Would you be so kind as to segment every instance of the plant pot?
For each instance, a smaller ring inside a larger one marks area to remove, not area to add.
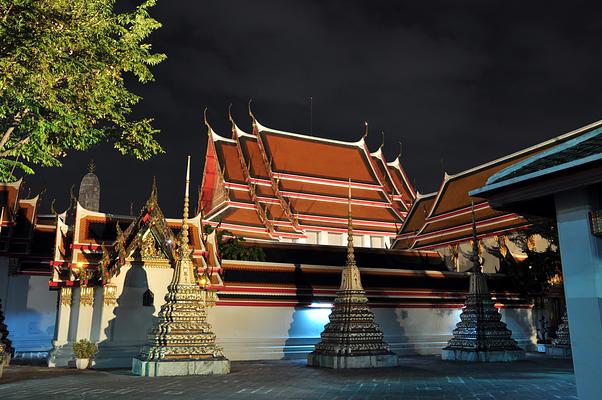
[[[86,369],[87,369],[90,363],[90,359],[88,358],[76,358],[76,368],[81,370]]]

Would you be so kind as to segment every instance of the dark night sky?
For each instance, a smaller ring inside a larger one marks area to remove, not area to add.
[[[66,207],[70,185],[79,183],[90,157],[95,160],[102,189],[101,210],[127,214],[133,200],[136,213],[147,197],[153,175],[157,175],[160,203],[167,216],[178,216],[182,207],[185,155],[192,155],[192,185],[200,184],[207,137],[201,110],[207,105],[211,124],[218,133],[229,136],[227,110],[229,102],[239,126],[249,131],[246,103],[252,97],[255,116],[266,126],[301,133],[309,132],[309,97],[313,96],[313,135],[345,140],[358,140],[363,132],[363,120],[370,121],[369,145],[372,151],[381,143],[380,130],[386,133],[385,153],[391,160],[397,153],[400,139],[404,145],[403,165],[422,193],[437,189],[444,169],[453,174],[600,119],[602,98],[598,93],[602,80],[602,20],[592,4],[577,2],[528,2],[340,1],[179,1],[159,0],[153,14],[164,26],[150,37],[155,50],[166,53],[169,58],[155,69],[156,83],[130,86],[144,98],[136,111],[138,115],[155,116],[165,154],[146,162],[121,157],[106,144],[86,153],[71,152],[60,169],[42,168],[26,179],[34,194],[47,187],[43,209],[48,210],[50,200],[55,197],[57,211]]]

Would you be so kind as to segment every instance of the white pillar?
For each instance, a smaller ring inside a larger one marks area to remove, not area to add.
[[[318,237],[318,243],[322,245],[328,245],[328,232],[324,231],[320,231]]]
[[[371,244],[370,235],[365,234],[364,236],[363,234],[364,247],[370,248],[371,246]]]
[[[76,340],[86,339],[90,340],[91,331],[92,327],[93,315],[94,293],[94,287],[79,287],[79,309],[76,332]]]
[[[72,309],[73,292],[71,287],[61,287],[60,290],[57,308],[57,312],[55,334],[55,338],[52,342],[53,347],[49,354],[47,363],[48,367],[66,366],[68,361],[61,356],[65,353],[63,346],[67,345],[69,341],[69,332]],[[70,353],[70,349],[67,349],[66,353]]]
[[[590,229],[589,214],[592,208],[592,199],[586,188],[559,193],[555,195],[558,230],[564,281],[564,286],[569,322],[573,361],[577,386],[577,393],[580,400],[592,400],[600,398],[600,385],[602,381],[602,370],[600,366],[602,355],[602,239],[593,236]]]
[[[68,342],[69,324],[72,301],[72,287],[61,287],[60,291],[58,308],[57,313],[57,324],[55,338],[53,342],[53,346],[56,347],[62,346]]]
[[[99,332],[97,334],[98,339],[97,340],[98,342],[109,341],[109,342],[113,339],[107,333],[108,328],[110,320],[114,318],[114,310],[116,306],[117,291],[117,287],[113,284],[106,284],[102,289],[102,302],[98,305],[101,307],[100,322],[98,328]]]

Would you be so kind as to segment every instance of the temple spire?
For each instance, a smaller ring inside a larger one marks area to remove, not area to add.
[[[188,225],[189,207],[189,194],[190,172],[190,155],[187,158],[187,167],[185,185],[185,191],[183,212],[181,232],[180,239],[180,258],[190,258]]]
[[[470,259],[473,263],[473,269],[476,274],[482,273],[482,269],[481,260],[479,254],[479,246],[477,233],[475,212],[474,209],[474,202],[471,202],[472,229],[473,243],[472,254]]]
[[[384,336],[374,320],[374,315],[368,305],[368,299],[361,283],[360,271],[355,262],[353,243],[353,232],[351,208],[351,180],[349,177],[348,204],[348,235],[347,258],[346,264],[341,273],[341,284],[334,300],[332,312],[329,316],[329,321],[321,335],[321,341],[316,345],[315,350],[308,355],[308,365],[316,367],[345,368],[391,367],[398,365],[398,357],[390,351],[388,346],[384,341]]]
[[[224,357],[222,349],[216,345],[216,336],[207,320],[207,307],[205,296],[196,281],[193,262],[189,248],[188,227],[190,165],[190,157],[188,155],[182,224],[179,239],[178,257],[176,257],[172,282],[168,285],[165,301],[149,333],[147,342],[138,356],[132,361],[132,371],[135,375],[148,376],[159,376],[225,374],[230,371],[229,361]]]
[[[158,198],[158,194],[156,178],[157,177],[153,176],[151,191],[147,204],[150,204],[157,203]]]
[[[356,266],[353,243],[353,224],[352,219],[351,196],[351,178],[349,178],[348,191],[348,236],[347,255],[347,259],[346,266],[350,267],[352,266]]]

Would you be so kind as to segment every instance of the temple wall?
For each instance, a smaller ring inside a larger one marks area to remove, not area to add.
[[[225,355],[232,360],[280,359],[287,358],[305,358],[319,340],[319,336],[324,326],[328,322],[329,308],[308,308],[249,306],[219,306],[210,310],[209,320],[212,324],[220,345],[224,348]],[[393,351],[400,355],[422,354],[440,354],[441,348],[446,345],[459,318],[461,310],[457,308],[374,308],[375,318],[385,335],[385,339]],[[513,332],[513,336],[524,349],[533,350],[536,340],[530,309],[501,309],[503,319]]]
[[[172,274],[171,268],[157,267],[126,266],[111,282],[117,286],[116,304],[106,304],[103,300],[103,288],[95,288],[93,305],[80,304],[80,288],[73,288],[71,306],[60,306],[69,318],[64,320],[63,335],[56,343],[57,350],[53,351],[49,364],[53,366],[67,366],[73,358],[71,347],[74,340],[86,338],[99,343],[99,350],[95,362],[95,368],[131,367],[131,359],[136,356],[146,339],[146,335],[163,303]],[[317,342],[330,313],[329,305],[317,304],[313,307],[269,306],[260,304],[243,306],[219,305],[210,309],[208,318],[227,357],[232,360],[243,360],[304,358]],[[427,307],[383,308],[373,308],[376,319],[393,351],[401,355],[420,354],[438,354],[446,344],[458,320],[460,308],[431,308]],[[530,309],[501,309],[502,313],[519,344],[531,351],[535,338]],[[144,294],[150,288],[155,298],[150,306],[143,306]]]
[[[0,261],[0,296],[5,317],[5,322],[9,330],[9,337],[12,342],[18,357],[45,357],[46,353],[52,348],[52,341],[55,329],[56,315],[57,293],[48,290],[48,276],[35,276],[15,274],[9,274],[8,267],[8,258],[2,257]]]

